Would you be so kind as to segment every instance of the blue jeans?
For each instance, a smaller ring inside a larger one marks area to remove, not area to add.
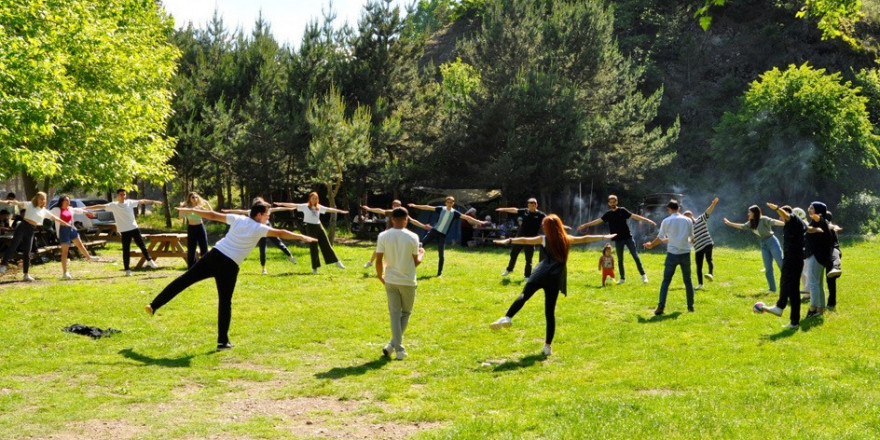
[[[661,284],[658,308],[664,309],[667,297],[668,289],[677,266],[681,266],[682,275],[686,291],[687,307],[693,307],[694,303],[694,291],[691,278],[691,258],[690,253],[678,254],[673,254],[667,253],[665,262],[665,266],[663,280]]]
[[[826,302],[823,279],[825,275],[826,268],[813,256],[810,256],[806,261],[808,268],[808,273],[807,284],[811,299],[810,304],[812,308],[826,308]]]
[[[626,239],[615,240],[620,278],[622,281],[626,278],[625,274],[623,252],[624,246],[628,248],[630,253],[635,261],[638,270],[641,275],[645,274],[644,270],[637,251],[634,239],[631,237]]]
[[[761,249],[765,271],[765,275],[767,280],[770,292],[776,292],[776,285],[774,276],[773,261],[775,260],[777,266],[781,269],[782,265],[783,256],[781,247],[775,235],[761,240]]]

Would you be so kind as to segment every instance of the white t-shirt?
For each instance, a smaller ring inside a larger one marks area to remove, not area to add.
[[[49,211],[44,208],[40,208],[35,206],[32,202],[25,202],[25,206],[26,207],[22,208],[26,210],[24,216],[25,220],[29,220],[39,226],[41,226]]]
[[[107,210],[113,213],[117,229],[119,233],[130,231],[138,228],[135,218],[134,208],[135,210],[139,204],[139,200],[126,200],[122,203],[116,202],[112,202],[105,205]]]
[[[327,212],[325,207],[319,204],[317,206],[317,210],[310,209],[308,204],[302,204],[297,207],[297,211],[304,213],[304,222],[310,224],[320,224],[320,215]]]
[[[216,243],[214,248],[233,260],[236,264],[240,265],[254,248],[262,237],[266,237],[270,229],[267,225],[259,223],[249,217],[240,215],[230,214],[226,214],[226,223],[231,226],[225,237]]]
[[[415,263],[412,256],[418,256],[419,240],[417,234],[405,229],[391,228],[379,234],[377,242],[376,252],[384,254],[385,276],[385,282],[389,284],[408,286],[417,286]]]

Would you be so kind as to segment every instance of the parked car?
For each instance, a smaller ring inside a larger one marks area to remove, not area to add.
[[[75,226],[79,229],[90,229],[94,228],[94,220],[87,215],[83,214],[75,214],[73,220]],[[70,206],[74,208],[83,208],[94,205],[108,203],[102,199],[71,199]],[[52,209],[58,206],[59,198],[54,198],[47,204],[47,209]]]

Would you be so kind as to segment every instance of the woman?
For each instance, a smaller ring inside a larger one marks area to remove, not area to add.
[[[774,277],[773,261],[781,270],[783,257],[781,246],[772,229],[773,226],[784,226],[783,222],[762,215],[761,209],[757,205],[753,205],[749,208],[748,215],[748,222],[741,224],[731,222],[726,218],[723,219],[724,223],[731,227],[742,230],[749,229],[761,239],[761,248],[764,266],[765,276],[767,280],[769,288],[769,292],[776,293],[776,285]]]
[[[545,293],[546,336],[542,354],[548,356],[552,353],[551,346],[555,331],[555,308],[559,292],[566,294],[566,267],[570,246],[576,244],[588,243],[595,241],[612,239],[616,234],[603,235],[601,236],[591,235],[576,237],[566,234],[562,221],[554,214],[549,214],[541,223],[546,236],[508,238],[501,240],[494,240],[494,244],[537,245],[543,245],[545,258],[535,268],[519,297],[515,300],[504,316],[491,324],[492,329],[511,327],[513,318],[537,290],[543,289]]]
[[[296,259],[280,238],[267,236],[260,239],[257,244],[260,254],[260,260],[263,276],[268,274],[266,266],[267,260],[266,251],[269,240],[284,253],[290,260],[294,264],[296,264]],[[265,225],[271,227],[271,214],[276,212],[293,210],[293,208],[286,208],[270,207],[269,214],[265,220]],[[222,209],[221,212],[238,214],[243,215],[248,215],[249,211],[237,209]],[[253,205],[261,204],[270,205],[261,197],[255,197],[252,202]]]
[[[190,269],[196,262],[196,246],[198,246],[200,258],[204,257],[208,251],[207,233],[202,217],[192,212],[179,211],[179,217],[184,218],[187,225],[187,264]],[[186,207],[209,211],[213,210],[209,203],[205,200],[196,192],[190,192],[186,201],[181,203],[179,207]]]
[[[93,260],[83,244],[76,229],[62,224],[56,221],[55,225],[58,238],[61,249],[62,279],[67,280],[73,279],[68,270],[68,257],[70,244],[74,243],[79,250],[81,255],[88,261]],[[74,214],[85,214],[85,211],[79,208],[70,208],[70,197],[67,195],[61,195],[59,199],[58,205],[50,211],[53,215],[69,224],[72,224]]]
[[[305,235],[318,239],[317,242],[310,243],[310,252],[313,274],[317,274],[317,268],[321,266],[318,253],[319,246],[324,259],[325,264],[335,263],[340,269],[346,269],[335,253],[320,220],[320,215],[326,213],[348,214],[348,211],[323,206],[319,204],[319,195],[315,192],[310,192],[307,203],[296,204],[290,203],[276,203],[276,205],[285,207],[294,208],[303,213],[305,226]]]
[[[682,214],[692,220],[694,224],[694,246],[698,284],[694,290],[699,290],[703,288],[703,265],[704,257],[708,265],[708,272],[705,277],[708,281],[713,281],[714,277],[713,272],[714,268],[712,254],[714,244],[707,225],[708,220],[719,200],[716,196],[710,205],[701,216],[695,218],[691,211],[686,211]]]
[[[832,239],[828,223],[825,217],[828,208],[824,203],[816,201],[809,206],[808,213],[811,220],[807,229],[805,248],[806,265],[807,265],[808,289],[810,293],[810,307],[806,319],[823,313],[826,307],[826,302],[823,279],[827,267],[831,267],[833,246]]]
[[[36,227],[41,226],[45,218],[49,218],[59,223],[64,226],[73,227],[70,223],[59,218],[54,215],[46,209],[47,201],[47,195],[43,192],[38,192],[30,202],[21,202],[14,200],[7,200],[6,203],[17,206],[25,211],[23,217],[24,221],[20,223],[16,229],[11,243],[0,263],[0,275],[8,271],[6,266],[11,258],[15,255],[20,245],[25,244],[23,267],[23,280],[29,282],[36,280],[28,274],[30,265],[31,252],[33,244],[34,233]]]

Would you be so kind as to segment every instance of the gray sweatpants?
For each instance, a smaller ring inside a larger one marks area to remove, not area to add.
[[[410,286],[398,285],[386,283],[385,287],[388,300],[388,305],[392,335],[390,343],[396,352],[403,350],[402,341],[413,307],[415,298],[416,286]]]

